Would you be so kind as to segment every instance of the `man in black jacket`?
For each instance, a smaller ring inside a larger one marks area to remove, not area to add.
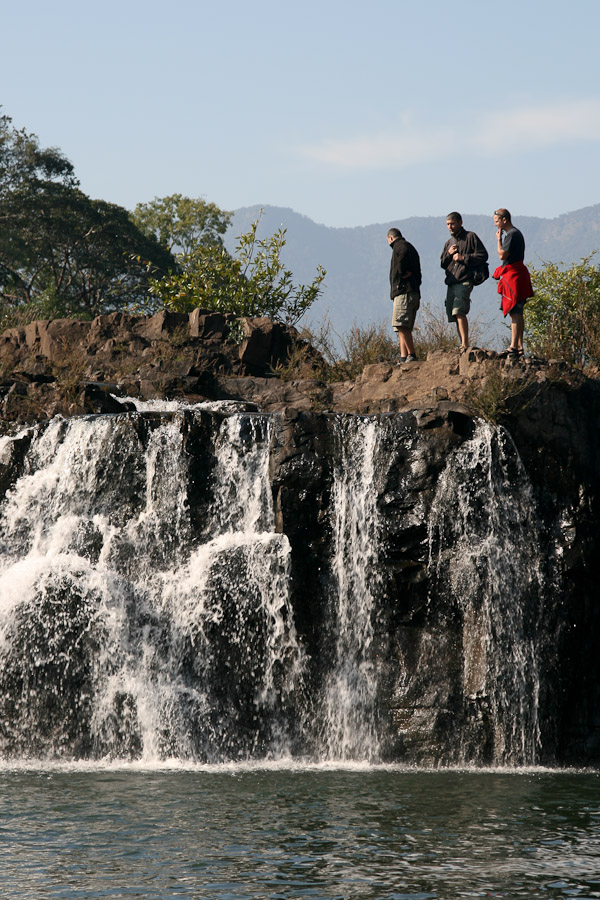
[[[394,304],[392,325],[398,336],[400,351],[400,362],[413,362],[417,360],[412,335],[416,314],[420,304],[421,271],[419,255],[414,246],[404,239],[398,228],[390,228],[387,234],[388,243],[392,248],[392,258],[390,272],[390,295]]]
[[[441,266],[446,272],[445,282],[447,286],[446,307],[448,322],[455,322],[461,344],[460,349],[463,353],[468,347],[468,314],[470,310],[470,298],[473,287],[473,270],[481,268],[488,258],[488,252],[477,235],[464,229],[461,215],[457,212],[450,212],[446,218],[446,223],[451,236],[445,244],[441,256]]]

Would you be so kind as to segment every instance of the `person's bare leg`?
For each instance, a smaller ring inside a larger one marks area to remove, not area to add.
[[[461,347],[466,349],[468,346],[468,336],[469,332],[468,327],[468,320],[466,315],[456,314],[456,322],[458,334],[461,342]]]
[[[407,354],[406,346],[402,332],[399,328],[397,331],[399,346],[400,357],[405,358]]]
[[[416,355],[411,330],[408,328],[404,327],[399,329],[398,333],[401,349],[401,356]]]
[[[524,318],[522,313],[514,313],[510,312],[511,320],[511,347],[521,351],[523,350],[524,324]]]

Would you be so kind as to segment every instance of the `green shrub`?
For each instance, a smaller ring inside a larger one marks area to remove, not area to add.
[[[291,324],[297,323],[318,297],[326,273],[320,266],[311,285],[294,285],[292,273],[281,263],[281,252],[286,242],[285,238],[286,230],[281,228],[267,239],[258,239],[257,234],[258,218],[246,233],[239,237],[235,254],[231,255],[221,245],[198,245],[189,253],[177,255],[178,271],[152,281],[150,291],[166,308],[180,312],[191,312],[195,307],[233,313],[239,317],[255,317],[264,316]]]
[[[590,264],[596,252],[565,269],[562,264],[547,262],[540,269],[530,266],[535,297],[526,304],[526,337],[528,348],[535,354],[545,358],[562,359],[582,369],[600,367],[600,267]]]

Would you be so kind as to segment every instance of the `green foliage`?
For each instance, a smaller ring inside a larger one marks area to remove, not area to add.
[[[200,246],[222,246],[222,236],[229,226],[233,213],[221,210],[214,204],[201,199],[192,199],[177,193],[163,198],[156,198],[149,203],[137,205],[132,215],[133,220],[140,230],[150,237],[154,237],[168,250],[188,257]]]
[[[526,336],[529,349],[538,355],[547,358],[562,359],[579,368],[600,367],[600,267],[591,265],[595,253],[566,268],[561,264],[546,262],[541,269],[530,267],[535,296],[526,304]]]
[[[254,317],[263,316],[293,324],[299,320],[315,301],[320,293],[325,272],[320,266],[311,285],[294,285],[292,273],[281,263],[281,252],[285,244],[285,229],[281,228],[270,237],[263,239],[256,237],[259,220],[255,220],[248,232],[239,237],[235,255],[230,255],[222,246],[198,244],[190,253],[178,256],[178,271],[152,282],[150,293],[167,308],[181,312],[188,312],[196,308],[201,308],[233,313],[239,317]]]
[[[142,233],[122,207],[87,197],[79,188],[70,162],[56,149],[40,149],[37,137],[14,129],[8,117],[0,117],[0,299],[2,303],[2,324],[5,328],[11,320],[24,314],[26,307],[35,306],[37,317],[50,318],[68,316],[90,318],[100,313],[128,306],[147,294],[150,273],[167,272],[174,264],[173,256],[154,239]]]
[[[56,148],[41,149],[36,135],[28,134],[24,129],[18,130],[14,128],[10,117],[3,115],[0,118],[0,189],[2,193],[38,183],[51,182],[73,187],[78,185],[73,166],[67,158]]]

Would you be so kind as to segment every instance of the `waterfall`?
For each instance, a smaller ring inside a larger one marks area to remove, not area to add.
[[[341,450],[334,474],[332,514],[333,528],[332,569],[334,577],[334,595],[332,599],[332,625],[335,635],[334,663],[325,686],[323,709],[323,752],[326,758],[341,759],[377,759],[379,747],[376,719],[377,674],[372,649],[376,590],[378,579],[378,536],[377,493],[375,473],[379,427],[378,421],[348,417],[337,420],[337,434]]]
[[[543,603],[548,590],[544,578],[541,539],[530,485],[517,451],[508,433],[504,429],[481,423],[472,439],[464,443],[450,458],[438,484],[429,520],[430,566],[432,570],[432,591],[446,593],[455,604],[462,619],[462,685],[467,723],[457,749],[460,761],[478,760],[484,740],[478,732],[476,746],[469,746],[469,715],[488,729],[491,761],[498,763],[535,763],[539,746],[538,702],[540,688],[536,645],[543,614]]]
[[[269,423],[266,417],[241,414],[207,419],[214,455],[203,470],[186,452],[185,431],[203,412],[57,419],[33,431],[23,470],[4,500],[0,530],[0,747],[3,755],[167,758],[213,760],[289,753],[290,715],[302,675],[302,659],[288,597],[290,548],[286,536],[274,533],[271,491],[268,479]],[[194,491],[205,495],[203,531],[211,537],[201,541],[191,520],[189,496]],[[22,436],[2,439],[0,462],[9,467]]]
[[[120,415],[57,419],[0,439],[0,486],[10,485],[0,505],[0,757],[221,761],[294,756],[375,762],[393,756],[427,762],[534,763],[539,750],[539,642],[547,594],[540,531],[528,478],[507,432],[481,423],[471,438],[430,438],[410,414],[393,417],[325,416],[318,419],[318,454],[309,428],[229,405],[170,406]],[[313,503],[317,514],[291,521],[302,503]],[[302,574],[309,566],[311,576],[309,597]]]

